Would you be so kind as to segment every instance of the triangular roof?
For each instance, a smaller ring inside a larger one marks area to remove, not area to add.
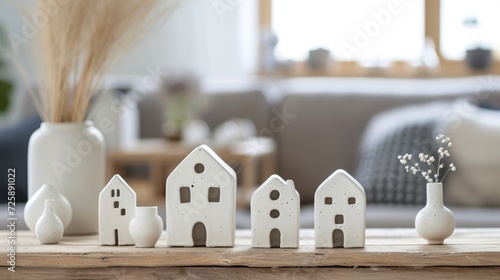
[[[186,157],[172,172],[171,175],[173,175],[179,170],[177,169],[183,168],[184,164],[188,162],[189,162],[202,153],[207,154],[214,159],[214,160],[219,166],[227,171],[234,178],[236,178],[236,174],[234,170],[227,164],[208,146],[204,144],[197,147],[189,154]]]
[[[124,187],[124,189],[126,189],[135,194],[135,192],[127,183],[119,174],[115,174],[109,181],[106,185],[101,192],[101,194],[108,188],[114,186],[118,184]]]
[[[364,195],[365,191],[361,184],[347,172],[346,171],[342,169],[338,169],[333,173],[326,179],[321,183],[316,192],[318,192],[320,189],[328,187],[332,181],[336,178],[342,177],[347,180],[351,181],[353,186],[354,186],[358,189],[359,189]]]

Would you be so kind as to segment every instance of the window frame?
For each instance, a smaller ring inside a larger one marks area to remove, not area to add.
[[[424,0],[424,25],[424,33],[425,37],[430,37],[434,41],[437,55],[440,60],[440,66],[436,73],[431,74],[427,77],[460,77],[482,75],[496,75],[500,74],[500,61],[493,61],[489,68],[485,70],[473,70],[469,69],[464,60],[451,60],[444,58],[441,52],[440,35],[440,22],[441,0]],[[284,72],[280,71],[270,72],[260,72],[261,75],[270,76],[277,78],[312,76],[360,77],[367,76],[377,76],[395,78],[408,78],[423,77],[417,74],[415,70],[408,66],[406,62],[400,61],[396,61],[392,66],[382,73],[369,72],[368,69],[364,69],[355,61],[335,61],[335,67],[331,67],[324,70],[313,70],[309,69],[304,61],[297,63],[296,68],[293,72]],[[259,0],[259,30],[270,30],[272,22],[272,0]]]

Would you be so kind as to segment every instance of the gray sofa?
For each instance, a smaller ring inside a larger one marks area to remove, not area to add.
[[[226,80],[206,80],[202,82],[201,89],[205,99],[202,116],[212,129],[229,118],[248,118],[254,121],[259,136],[272,136],[277,144],[278,153],[277,162],[279,175],[286,179],[294,180],[301,197],[301,227],[313,227],[313,205],[314,192],[321,182],[337,169],[342,168],[355,176],[359,162],[359,149],[366,129],[372,119],[380,113],[390,109],[436,101],[451,102],[458,98],[468,97],[482,101],[487,100],[500,104],[500,77],[472,77],[448,79],[392,79],[370,78],[301,78],[272,81],[257,78]],[[373,204],[369,203],[367,207],[367,227],[413,227],[415,215],[423,205],[381,204]],[[500,207],[468,207],[464,205],[449,205],[456,215],[457,227],[500,227]],[[153,93],[138,101],[140,116],[140,134],[142,138],[161,137],[162,111],[162,102],[158,94]],[[237,215],[237,227],[247,229],[250,225],[250,211],[240,211]],[[133,87],[134,79],[127,79]],[[421,187],[425,187],[424,180]]]
[[[259,135],[274,137],[278,148],[278,172],[284,178],[294,180],[303,204],[301,223],[303,227],[313,227],[312,207],[315,190],[323,180],[339,167],[355,175],[358,165],[360,144],[366,128],[374,116],[389,109],[437,101],[447,101],[451,106],[454,99],[467,97],[481,101],[487,100],[499,104],[500,88],[497,77],[472,77],[470,78],[438,79],[390,79],[368,78],[305,78],[289,79],[275,82],[259,79],[240,81],[231,80],[205,81],[202,85],[202,90],[206,95],[208,104],[202,116],[212,128],[228,118],[242,117],[251,119],[255,124]],[[368,227],[412,227],[416,214],[422,205],[368,204],[367,223]],[[456,215],[458,227],[500,227],[500,207],[467,207],[463,205],[449,205]],[[139,103],[141,119],[141,137],[160,137],[161,119],[148,113],[154,106],[156,111],[161,111],[157,96],[151,95]],[[243,212],[238,214],[238,226],[249,227],[249,212]],[[423,188],[426,181],[422,181]]]

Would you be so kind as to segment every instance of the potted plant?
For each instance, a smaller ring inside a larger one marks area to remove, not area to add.
[[[426,180],[427,184],[427,201],[426,205],[417,215],[415,221],[416,232],[430,244],[443,244],[444,240],[452,234],[455,228],[455,221],[453,213],[443,204],[443,186],[442,181],[450,171],[454,171],[457,169],[452,162],[445,167],[444,160],[450,156],[449,149],[452,145],[451,139],[441,134],[436,137],[436,142],[438,143],[437,160],[434,156],[422,153],[418,154],[418,160],[414,159],[412,154],[399,155],[398,159],[402,165],[404,165],[405,171],[414,175],[420,176]],[[446,168],[446,173],[442,173]]]

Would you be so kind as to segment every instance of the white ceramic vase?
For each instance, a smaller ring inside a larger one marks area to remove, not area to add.
[[[104,187],[105,165],[105,157],[104,140],[100,131],[94,127],[91,122],[77,123],[52,123],[44,122],[31,136],[28,147],[28,195],[30,199],[43,184],[51,184],[69,200],[73,211],[71,222],[64,234],[95,234],[98,230],[98,201],[100,190]]]
[[[418,235],[427,240],[428,244],[443,244],[444,240],[450,236],[454,232],[455,226],[455,219],[453,214],[443,203],[443,187],[442,183],[427,183],[427,201],[426,205],[417,215],[415,221],[415,227]]]
[[[61,220],[57,215],[55,209],[55,199],[46,199],[43,213],[40,218],[37,222],[35,228],[35,233],[36,237],[41,244],[53,244],[58,243],[61,239],[63,235],[64,229],[63,224]]]
[[[135,211],[135,215],[130,222],[129,227],[129,232],[137,247],[147,248],[148,247],[154,247],[161,235],[163,230],[163,222],[161,218],[158,214],[158,209],[156,205],[151,207],[136,207]]]
[[[28,201],[25,206],[24,211],[24,219],[28,228],[34,233],[36,224],[39,219],[44,211],[45,203],[46,199],[53,199],[55,202],[55,210],[57,215],[61,220],[65,230],[71,222],[72,216],[72,209],[70,204],[66,197],[63,195],[56,189],[52,185],[44,184]]]

